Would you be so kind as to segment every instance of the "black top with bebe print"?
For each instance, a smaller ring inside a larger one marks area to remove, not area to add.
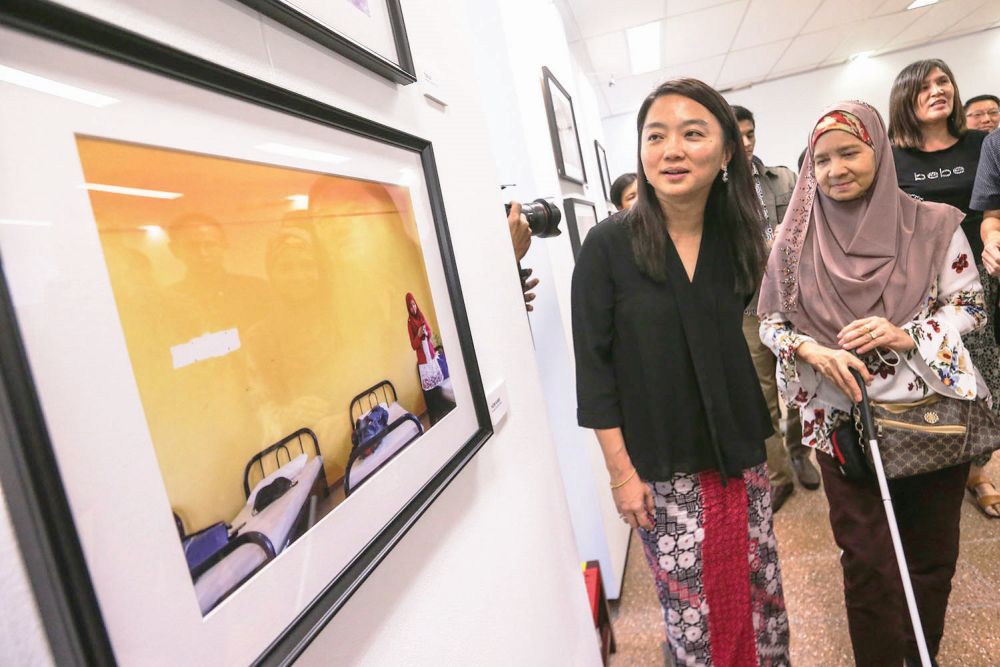
[[[923,200],[948,204],[960,209],[966,216],[962,223],[962,227],[969,241],[977,265],[981,265],[983,246],[979,232],[983,213],[970,210],[970,203],[982,144],[987,134],[977,130],[969,130],[952,146],[943,150],[929,152],[916,149],[892,147],[899,185],[902,190]]]

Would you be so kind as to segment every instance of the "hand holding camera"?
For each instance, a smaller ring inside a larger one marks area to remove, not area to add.
[[[526,310],[530,312],[534,310],[531,302],[537,297],[531,290],[540,283],[538,278],[530,279],[533,270],[520,267],[520,262],[530,248],[532,236],[544,238],[560,235],[558,225],[561,220],[561,213],[557,207],[544,199],[538,199],[524,206],[515,200],[506,205],[507,219],[513,247],[518,266]]]

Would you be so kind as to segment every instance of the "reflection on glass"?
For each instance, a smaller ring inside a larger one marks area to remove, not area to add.
[[[439,329],[407,187],[103,139],[78,136],[77,145],[86,181],[133,189],[184,194],[174,199],[139,197],[106,189],[88,192],[146,420],[201,609],[205,614],[411,445],[455,406],[441,340],[433,335],[425,356],[436,363],[436,382],[425,390],[420,360],[415,358],[403,302],[414,299],[429,334]]]

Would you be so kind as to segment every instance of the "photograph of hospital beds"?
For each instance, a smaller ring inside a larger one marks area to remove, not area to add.
[[[206,615],[347,499],[342,511],[365,511],[362,489],[456,406],[408,187],[83,136],[77,144],[129,358],[179,537],[178,557],[186,558],[198,606]]]

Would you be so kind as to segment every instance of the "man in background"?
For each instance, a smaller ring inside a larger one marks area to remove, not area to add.
[[[759,322],[756,311],[757,299],[756,294],[744,315],[744,333],[771,416],[774,433],[766,442],[773,511],[777,511],[794,491],[794,477],[798,478],[803,487],[812,490],[819,488],[820,480],[818,471],[809,460],[809,448],[802,444],[801,423],[797,409],[788,412],[783,444],[780,428],[779,395],[776,382],[776,357],[761,341],[759,334]],[[755,187],[766,213],[762,231],[769,249],[774,241],[777,226],[781,223],[796,183],[796,174],[786,167],[768,167],[754,154],[756,135],[754,116],[748,109],[734,104],[733,109],[741,131],[745,157],[751,163]]]
[[[992,133],[1000,124],[1000,98],[989,94],[973,97],[964,104],[968,128]]]

